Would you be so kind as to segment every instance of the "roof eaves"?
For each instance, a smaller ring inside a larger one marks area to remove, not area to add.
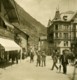
[[[17,27],[16,25],[12,24],[14,27],[23,33],[28,37],[30,36],[25,32]]]

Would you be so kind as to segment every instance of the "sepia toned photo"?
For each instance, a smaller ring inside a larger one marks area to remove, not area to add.
[[[0,80],[77,80],[77,0],[0,0]]]

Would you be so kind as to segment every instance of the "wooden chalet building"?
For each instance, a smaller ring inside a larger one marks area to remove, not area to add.
[[[18,13],[16,9],[16,5],[14,0],[0,0],[0,37],[3,38],[9,39],[16,42],[22,49],[23,54],[25,50],[25,52],[27,52],[28,42],[29,35],[25,32],[19,28],[20,25]],[[14,24],[18,24],[18,26],[16,25]],[[9,44],[7,45],[12,45],[10,44]]]

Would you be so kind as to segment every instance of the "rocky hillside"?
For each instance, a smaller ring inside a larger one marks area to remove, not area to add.
[[[32,44],[37,44],[40,36],[45,35],[47,34],[46,30],[47,32],[47,28],[35,19],[30,15],[22,8],[17,4],[16,5],[16,6],[19,18],[20,24],[21,24],[20,28],[29,35],[29,43]]]

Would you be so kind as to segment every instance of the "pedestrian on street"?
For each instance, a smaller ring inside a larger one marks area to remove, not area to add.
[[[52,59],[53,59],[53,64],[51,70],[55,69],[53,68],[55,67],[58,71],[58,66],[56,65],[57,63],[58,57],[57,56],[57,52],[56,49],[54,55]]]
[[[31,50],[30,55],[30,63],[34,61],[34,54],[33,50]]]
[[[16,52],[16,62],[18,65],[18,60],[19,54],[18,56],[19,52],[17,50]]]
[[[42,53],[42,67],[45,66],[46,66],[46,54],[44,50]]]
[[[62,66],[60,65],[62,65],[60,59],[61,55],[60,54],[58,60],[59,58],[59,66],[58,67],[60,73],[61,71]]]
[[[36,53],[37,57],[37,61],[36,66],[40,66],[41,64],[41,51],[39,51]]]
[[[61,63],[63,67],[63,74],[66,74],[67,72],[67,67],[68,61],[65,51],[63,49],[63,53],[60,58]]]

